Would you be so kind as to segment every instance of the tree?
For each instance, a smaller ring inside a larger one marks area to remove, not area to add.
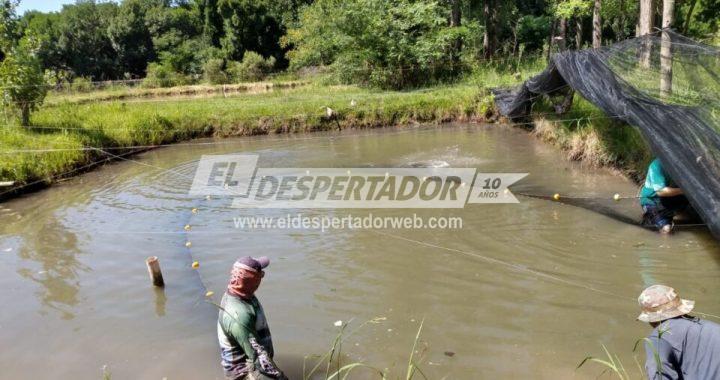
[[[459,28],[461,25],[461,0],[449,0],[450,2],[451,14],[449,23],[451,27]],[[457,37],[454,44],[453,55],[453,61],[456,65],[459,61],[462,48],[462,37]]]
[[[601,47],[602,43],[602,32],[601,9],[601,0],[594,0],[593,15],[593,48],[597,49]]]
[[[222,19],[222,36],[220,40],[220,45],[226,59],[237,61],[242,60],[245,51],[254,51],[266,57],[272,56],[279,60],[284,60],[284,54],[279,42],[284,30],[278,19],[271,12],[265,1],[251,0],[219,0],[218,5],[218,11]]]
[[[644,36],[650,34],[654,25],[654,7],[653,0],[640,0],[640,12],[639,19],[638,36]],[[641,49],[640,56],[641,54],[640,61],[641,67],[648,68],[650,67],[650,62],[652,45],[650,40],[646,40]]]
[[[198,0],[198,5],[199,13],[203,23],[203,37],[208,44],[214,46],[219,46],[222,28],[222,19],[218,11],[218,0]]]
[[[651,33],[654,26],[654,0],[640,0],[640,11],[638,31],[638,36],[643,36]]]
[[[674,19],[674,13],[675,7],[674,0],[663,0],[663,9],[662,30],[660,59],[661,69],[661,80],[660,91],[661,97],[669,97],[672,93],[672,66],[673,62],[672,53],[672,42],[668,29],[672,27]]]
[[[107,28],[117,13],[118,5],[112,2],[102,3],[96,3],[92,0],[78,0],[74,5],[63,5],[61,21],[58,26],[59,34],[57,45],[62,52],[62,56],[65,66],[72,69],[76,76],[90,77],[96,80],[115,79],[123,74],[118,61],[118,56],[108,35]]]
[[[210,57],[218,56],[213,47],[203,35],[203,24],[200,10],[189,6],[175,6],[171,7],[161,6],[155,6],[148,9],[145,15],[145,21],[150,34],[155,55],[163,66],[181,74],[198,76],[203,73],[202,66]]]
[[[483,46],[484,58],[488,59],[492,58],[496,44],[496,30],[495,17],[496,13],[494,0],[484,0],[483,9],[484,29]]]
[[[3,100],[4,106],[13,108],[19,111],[20,115],[21,125],[26,126],[30,125],[30,115],[32,111],[36,110],[43,101],[47,91],[44,81],[44,74],[39,60],[32,49],[35,44],[31,37],[26,37],[20,44],[6,51],[4,59],[0,64],[0,85],[3,89]]]
[[[0,59],[2,59],[5,55],[17,41],[17,21],[16,8],[19,2],[20,1],[6,0],[0,0]]]
[[[58,26],[60,22],[61,17],[59,13],[44,13],[33,11],[24,14],[20,21],[22,31],[21,35],[31,35],[35,37],[37,41],[37,51],[36,55],[40,61],[43,68],[52,72],[57,78],[61,72],[65,72],[69,69],[66,65],[63,58],[63,52],[58,46],[59,30]]]
[[[561,36],[566,39],[567,29],[567,20],[571,19],[575,19],[575,30],[576,34],[575,39],[575,44],[577,49],[582,48],[583,35],[582,28],[582,20],[589,15],[593,4],[591,0],[560,0],[554,5],[553,10],[554,15],[560,19],[560,27],[559,27]],[[560,45],[561,51],[566,45],[566,41],[560,41]]]
[[[448,63],[451,59],[450,53],[457,37],[468,37],[464,27],[449,27],[448,22],[448,9],[435,2],[428,1],[398,0],[381,1],[373,0],[318,0],[301,13],[299,27],[290,29],[284,43],[295,46],[289,53],[292,68],[318,64],[331,64],[339,80],[346,83],[356,83],[386,88],[400,89],[427,83],[458,74]]]
[[[141,0],[125,0],[121,4],[116,16],[112,18],[107,28],[107,34],[117,57],[117,63],[121,72],[131,74],[135,76],[139,76],[144,75],[148,62],[155,60],[155,52],[153,48],[152,38],[145,21],[148,2]]]
[[[687,34],[689,30],[694,10],[697,3],[697,0],[690,0],[690,4],[687,11],[687,15],[685,16],[685,20],[683,25],[682,32],[683,34]]]
[[[2,91],[3,106],[12,108],[19,111],[22,125],[27,126],[30,122],[30,114],[44,99],[46,92],[42,67],[35,53],[38,39],[28,36],[18,42],[18,19],[15,11],[18,1],[0,1],[0,50],[2,54],[2,62],[0,62],[0,87]]]

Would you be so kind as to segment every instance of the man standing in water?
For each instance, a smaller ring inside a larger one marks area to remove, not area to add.
[[[644,185],[642,188],[640,201],[643,211],[643,225],[655,226],[661,233],[666,234],[671,233],[674,226],[673,219],[677,213],[684,210],[688,205],[688,200],[683,194],[683,190],[677,187],[664,170],[659,159],[655,158],[650,164]]]
[[[227,290],[222,298],[217,327],[219,344],[221,348],[221,362],[227,379],[236,380],[243,379],[247,380],[266,379],[287,379],[277,367],[272,359],[274,354],[272,341],[270,332],[262,306],[254,294],[258,288],[264,275],[263,269],[269,265],[269,259],[265,257],[254,258],[247,256],[238,259],[233,266]]]
[[[650,324],[654,329],[645,344],[646,356],[645,368],[649,380],[663,379],[720,379],[720,325],[688,315],[694,307],[694,301],[681,299],[672,287],[661,285],[653,285],[644,290],[638,299],[642,312],[637,319]]]

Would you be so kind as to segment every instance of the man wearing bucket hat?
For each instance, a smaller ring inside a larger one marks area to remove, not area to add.
[[[254,258],[248,256],[240,258],[234,263],[227,289],[222,298],[217,327],[219,344],[221,348],[221,362],[227,379],[235,380],[244,379],[250,380],[263,379],[287,379],[277,367],[272,359],[274,354],[273,346],[270,332],[262,306],[254,294],[264,276],[264,270],[269,264],[269,259],[265,257]]]
[[[653,285],[644,290],[638,299],[642,311],[637,320],[651,324],[654,329],[645,343],[646,355],[646,363],[645,367],[648,379],[720,379],[720,325],[688,315],[694,309],[694,301],[681,299],[673,288],[662,285]]]

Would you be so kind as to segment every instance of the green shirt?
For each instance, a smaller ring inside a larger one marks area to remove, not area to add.
[[[268,354],[272,359],[273,353],[272,341],[266,318],[262,307],[257,298],[253,296],[249,301],[225,293],[222,300],[218,318],[218,338],[221,349],[222,364],[226,373],[239,374],[244,373],[249,362],[253,362],[257,355],[250,342],[252,337]]]
[[[660,198],[657,194],[658,191],[666,187],[675,187],[675,186],[672,180],[665,172],[659,159],[655,158],[649,166],[645,182],[640,194],[640,202],[642,206],[656,206],[660,204]]]

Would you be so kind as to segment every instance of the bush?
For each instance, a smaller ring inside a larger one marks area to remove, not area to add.
[[[150,63],[147,68],[147,73],[145,78],[142,83],[142,86],[148,88],[158,88],[179,86],[188,84],[191,82],[187,77],[180,73],[175,72],[170,66],[156,63]]]
[[[293,69],[306,66],[331,64],[338,79],[342,82],[396,89],[419,86],[458,75],[461,71],[458,57],[452,57],[455,44],[470,37],[468,27],[449,27],[447,21],[446,8],[438,2],[420,2],[409,0],[397,0],[381,2],[373,0],[317,0],[304,9],[300,17],[299,27],[290,29],[283,41],[284,46],[294,48],[288,54]]]
[[[259,81],[265,79],[267,75],[271,72],[275,64],[275,58],[272,57],[265,59],[259,54],[248,50],[244,55],[242,62],[231,62],[229,70],[234,82],[246,82]]]
[[[69,71],[64,70],[46,69],[44,72],[44,80],[50,89],[51,88],[60,89],[69,88],[71,83],[71,79],[72,75]]]
[[[40,62],[35,55],[34,56],[24,44],[10,51],[5,55],[4,59],[0,64],[0,85],[3,89],[1,93],[2,96],[3,106],[9,106],[13,109],[19,112],[22,126],[29,126],[31,112],[37,109],[43,102],[47,92],[47,86],[44,81],[44,74]]]
[[[74,92],[89,92],[93,90],[93,84],[91,78],[85,77],[77,77],[73,79],[71,86],[71,90]]]
[[[203,66],[203,76],[206,82],[210,84],[225,84],[229,83],[229,77],[225,70],[225,60],[217,58],[213,58],[208,60]]]

